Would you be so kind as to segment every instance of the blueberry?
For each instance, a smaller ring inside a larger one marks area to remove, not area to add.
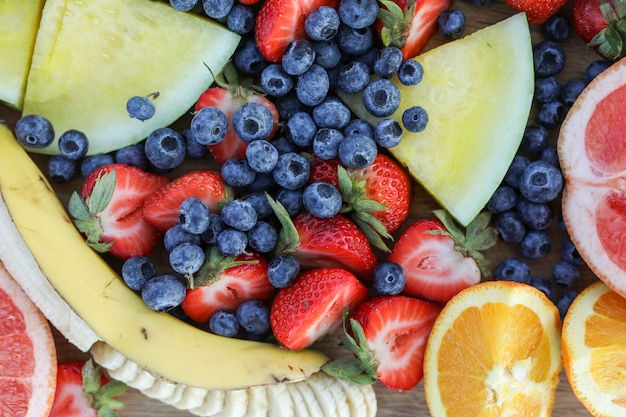
[[[242,328],[249,333],[258,335],[263,334],[270,330],[270,309],[260,300],[252,299],[254,300],[247,300],[240,304],[236,311],[235,315]]]
[[[114,157],[116,163],[118,163],[137,167],[143,170],[147,169],[148,163],[147,158],[145,154],[145,149],[143,144],[139,143],[121,148],[115,152]]]
[[[337,44],[334,40],[328,40],[324,41],[320,41],[314,42],[315,53],[316,51],[314,63],[318,64],[328,70],[335,67],[339,65],[342,57],[341,52]]]
[[[562,321],[564,319],[570,306],[578,294],[576,291],[571,290],[567,290],[562,292],[555,301],[555,304],[557,307]]]
[[[567,236],[561,243],[561,259],[565,261],[574,265],[581,266],[585,265],[585,262],[578,251],[572,240]]]
[[[401,141],[403,134],[402,125],[394,119],[388,118],[379,120],[374,128],[374,140],[381,148],[391,148],[397,146]]]
[[[321,103],[314,107],[312,114],[313,119],[316,125],[321,128],[327,128],[342,129],[348,124],[351,118],[351,110],[340,100],[334,96],[329,96]]]
[[[338,152],[339,159],[341,160],[342,164],[349,168],[359,169],[367,167],[372,164],[376,157],[378,152],[376,144],[372,137],[360,134],[352,134],[344,136],[343,140],[339,143]]]
[[[21,117],[17,122],[15,128],[15,135],[18,142],[23,146],[40,149],[48,147],[54,140],[55,136],[54,128],[48,119],[38,114],[30,114]]]
[[[149,279],[156,277],[157,271],[155,264],[149,257],[143,256],[134,256],[125,260],[122,265],[121,273],[123,280],[129,288],[139,291]]]
[[[339,0],[338,13],[342,22],[354,29],[362,29],[368,27],[373,24],[377,17],[379,8],[377,0]]]
[[[292,284],[298,275],[300,270],[300,265],[298,261],[294,256],[286,254],[278,256],[269,262],[268,271],[268,278],[271,284],[276,288],[284,288]]]
[[[506,173],[504,178],[504,182],[515,189],[519,189],[519,180],[522,174],[526,167],[530,164],[530,160],[526,157],[521,155],[515,155]]]
[[[422,79],[424,74],[424,70],[421,64],[417,61],[410,59],[404,61],[400,67],[398,73],[398,79],[402,85],[415,85],[419,83]]]
[[[179,223],[183,229],[189,233],[196,234],[200,234],[204,232],[208,226],[209,222],[209,209],[205,203],[198,198],[192,197],[187,197],[181,204],[179,208],[178,217]]]
[[[412,106],[404,111],[402,115],[402,122],[405,129],[411,132],[420,132],[427,128],[428,120],[428,114],[424,108],[420,106]]]
[[[271,111],[264,105],[254,102],[247,102],[240,107],[234,114],[232,122],[233,128],[242,140],[246,142],[251,142],[255,140],[267,140],[274,128],[274,123]]]
[[[249,75],[259,75],[268,64],[268,63],[264,58],[253,39],[245,38],[240,44],[233,55],[232,61],[236,69],[240,71],[241,73]]]
[[[191,233],[183,229],[181,225],[177,223],[171,227],[164,233],[163,237],[163,241],[165,249],[169,252],[175,247],[183,243],[191,243],[196,245],[200,245],[201,241],[201,237],[199,235]]]
[[[544,24],[544,28],[548,39],[552,40],[557,42],[566,40],[569,36],[571,25],[567,17],[561,14],[555,14],[548,19]]]
[[[203,145],[213,145],[221,142],[226,136],[228,125],[228,121],[223,111],[216,107],[212,106],[206,106],[197,111],[194,115],[190,123],[190,132],[195,141]]]
[[[214,213],[210,213],[209,218],[209,224],[207,228],[201,235],[201,239],[208,244],[213,245],[217,244],[218,237],[221,232],[228,228],[228,227],[220,215]]]
[[[267,65],[261,73],[260,80],[260,84],[266,93],[274,97],[283,96],[293,89],[294,85],[294,80],[292,76],[286,73],[280,64],[273,64]]]
[[[526,233],[527,229],[520,216],[516,211],[510,210],[501,213],[497,215],[494,226],[503,241],[511,243],[517,243],[521,242]]]
[[[530,124],[525,128],[520,147],[524,152],[533,153],[539,152],[542,149],[547,145],[549,138],[549,133],[548,129],[544,126],[539,124]]]
[[[73,129],[71,129],[64,132],[60,135],[57,143],[60,155],[61,155],[68,159],[74,160],[78,160],[82,158],[87,154],[89,143],[87,136],[83,132]]]
[[[374,34],[371,26],[359,29],[356,29],[342,23],[335,38],[339,47],[345,54],[356,56],[365,54],[374,45]]]
[[[97,154],[86,157],[82,161],[80,166],[80,170],[82,177],[86,178],[93,172],[103,166],[111,164],[115,162],[113,155],[109,154]]]
[[[585,88],[587,84],[583,80],[574,79],[573,80],[569,80],[563,84],[561,94],[561,98],[564,104],[568,105],[572,105]]]
[[[308,15],[305,20],[305,31],[309,38],[315,41],[326,41],[334,38],[338,31],[340,23],[340,18],[338,12],[333,7],[327,6],[320,6]]]
[[[520,249],[523,256],[527,259],[535,260],[543,258],[549,254],[552,248],[552,243],[550,237],[545,231],[539,230],[529,230],[520,243]]]
[[[278,235],[275,227],[269,223],[264,221],[257,221],[254,227],[247,232],[247,238],[249,246],[254,250],[261,253],[270,253],[275,247],[278,239]]]
[[[600,60],[596,60],[591,62],[586,68],[584,74],[584,80],[587,84],[590,82],[598,75],[613,64],[613,61],[602,59]]]
[[[313,65],[316,53],[314,48],[310,41],[303,39],[299,39],[291,42],[288,45],[282,56],[282,68],[287,74],[295,76],[303,74]]]
[[[525,225],[534,230],[544,230],[549,227],[553,220],[553,211],[549,204],[545,203],[538,203],[532,202],[524,198],[520,198],[517,204],[516,209]]]
[[[217,246],[221,253],[226,256],[237,256],[244,253],[248,244],[246,232],[235,229],[227,228],[219,233],[216,240]]]
[[[240,327],[239,321],[237,319],[234,313],[229,312],[221,310],[217,312],[210,318],[209,323],[209,330],[214,334],[226,337],[234,337],[238,334]]]
[[[286,127],[286,133],[288,138],[295,144],[300,147],[306,147],[310,146],[317,131],[317,126],[311,115],[308,112],[300,111],[295,113],[287,120]]]
[[[247,195],[244,199],[252,205],[257,214],[257,219],[259,220],[266,219],[272,215],[273,211],[268,199],[268,197],[265,191],[260,191]]]
[[[449,9],[442,12],[437,19],[438,29],[439,33],[445,38],[451,40],[458,39],[464,33],[466,22],[466,18],[464,12],[459,9]]]
[[[372,276],[372,285],[377,292],[382,295],[396,295],[402,292],[406,283],[404,271],[403,267],[395,262],[387,261],[382,261],[374,268]]]
[[[276,166],[273,172],[273,177],[277,185],[286,189],[295,190],[304,186],[309,181],[311,167],[309,161],[303,156],[298,153],[290,152],[279,156]]]
[[[553,267],[552,272],[552,276],[555,283],[564,287],[570,287],[574,285],[580,278],[581,274],[577,266],[571,263],[564,261],[558,261]]]
[[[317,131],[312,144],[314,154],[319,158],[325,160],[329,160],[338,156],[339,146],[344,137],[344,136],[340,130],[328,128],[322,128]]]
[[[269,141],[263,140],[257,140],[250,143],[247,147],[245,152],[248,163],[251,169],[256,172],[267,173],[273,170],[277,163],[279,155],[277,150]]]
[[[538,78],[535,80],[534,99],[542,103],[551,101],[556,100],[560,97],[561,93],[561,82],[554,76],[547,76],[549,77]]]
[[[126,109],[130,117],[143,121],[147,120],[153,117],[156,111],[156,108],[153,102],[150,98],[150,96],[134,96],[129,98],[126,104]]]
[[[229,226],[238,230],[245,231],[251,230],[257,222],[258,218],[257,214],[252,205],[248,201],[240,199],[234,199],[224,205],[221,210],[221,215],[224,222]]]
[[[226,183],[234,187],[243,187],[252,183],[256,178],[256,173],[249,164],[246,159],[238,158],[234,157],[227,160],[221,167],[221,176]]]
[[[377,45],[372,45],[370,48],[361,54],[357,55],[350,55],[351,59],[355,61],[355,62],[359,62],[365,64],[370,71],[373,72],[374,64],[379,55],[380,49]]]
[[[556,144],[551,144],[546,145],[543,149],[541,149],[538,155],[538,160],[541,160],[560,168],[560,162],[558,156],[558,150]]]
[[[554,100],[547,102],[543,103],[540,107],[538,115],[538,120],[541,124],[550,129],[554,128],[559,126],[565,117],[567,112],[565,105],[559,100]]]
[[[551,280],[543,277],[539,277],[533,276],[530,280],[529,284],[537,289],[541,291],[550,299],[552,298],[553,294],[553,288]]]
[[[234,4],[234,0],[202,0],[203,9],[206,15],[214,19],[220,20],[227,17],[227,16]]]
[[[185,142],[186,150],[186,158],[193,159],[198,159],[204,157],[208,152],[208,148],[204,145],[197,142],[191,133],[190,127],[189,127],[182,130],[181,134]],[[144,156],[145,159],[145,153]]]
[[[294,88],[284,95],[280,96],[274,98],[274,103],[281,119],[282,120],[286,120],[290,118],[294,113],[301,111],[307,111],[309,107],[303,104],[300,100]]]
[[[551,40],[545,40],[536,44],[533,48],[533,62],[536,76],[541,77],[546,77],[558,74],[562,71],[565,65],[565,52],[562,46],[556,42]]]
[[[342,91],[349,94],[355,93],[363,90],[370,83],[370,71],[366,64],[356,61],[351,61],[342,66],[337,79],[337,87]]]
[[[330,88],[330,80],[326,71],[323,67],[317,64],[313,64],[306,72],[298,76],[297,79],[295,90],[298,100],[303,104],[307,106],[314,106],[320,104],[326,97]]]
[[[47,166],[47,172],[49,177],[56,183],[60,184],[70,182],[78,173],[78,165],[77,161],[65,157],[61,155],[53,155],[48,159]]]
[[[186,294],[186,289],[184,284],[176,276],[168,274],[154,277],[146,281],[141,290],[142,299],[148,307],[156,311],[163,312],[168,311],[180,305]]]
[[[170,5],[176,10],[179,11],[186,12],[191,11],[198,7],[199,1],[200,0],[169,0]]]
[[[277,149],[279,155],[290,152],[298,152],[300,148],[299,145],[295,144],[291,138],[286,136],[281,135],[273,138],[272,141],[273,146]],[[316,129],[316,127],[313,128]]]
[[[372,115],[376,117],[386,117],[391,115],[398,109],[400,102],[400,92],[396,86],[389,80],[385,79],[379,79],[369,83],[364,89],[362,98],[365,109]]]
[[[367,121],[363,119],[357,118],[353,118],[348,124],[342,131],[344,135],[355,134],[360,134],[365,135],[370,137],[374,137],[375,133],[374,127]]]
[[[512,209],[517,205],[518,200],[518,196],[516,190],[511,187],[507,185],[500,185],[495,191],[488,201],[486,205],[487,210],[494,214],[498,214]]]
[[[235,3],[228,14],[226,20],[227,27],[232,31],[240,35],[244,35],[250,33],[254,29],[255,21],[255,12],[250,6],[239,3]]]
[[[276,194],[276,201],[280,203],[285,209],[292,218],[302,211],[304,207],[303,204],[303,190],[296,190],[280,189]]]
[[[542,160],[538,160],[530,163],[523,171],[519,181],[519,189],[522,196],[531,201],[537,203],[547,203],[554,200],[562,190],[563,182],[562,174],[558,168],[551,164]]]
[[[185,158],[186,153],[185,142],[179,133],[170,128],[165,127],[154,130],[148,137],[145,142],[145,153],[148,160],[155,167],[162,170],[170,170],[180,165]]]
[[[314,216],[321,218],[329,218],[339,213],[342,207],[343,200],[340,192],[335,186],[327,182],[321,181],[310,183],[303,191],[303,204],[305,209]]]
[[[373,70],[375,74],[381,78],[390,78],[397,74],[403,61],[403,55],[401,50],[395,46],[388,46],[381,49],[373,65]]]
[[[247,194],[256,192],[261,191],[267,191],[274,188],[276,184],[273,178],[273,173],[271,172],[263,173],[265,172],[257,172],[254,181],[246,186],[240,191]]]
[[[494,279],[499,280],[513,281],[527,284],[530,282],[531,274],[530,267],[527,262],[514,258],[506,258],[498,264],[494,272]]]
[[[205,253],[201,246],[187,242],[185,242],[173,248],[169,253],[169,263],[173,270],[183,275],[192,274],[198,271],[202,266],[205,260]]]

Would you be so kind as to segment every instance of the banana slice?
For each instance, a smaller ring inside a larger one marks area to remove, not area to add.
[[[306,402],[302,394],[298,388],[294,386],[288,386],[287,389],[294,407],[294,412],[293,417],[307,417],[311,416]]]
[[[207,392],[204,400],[202,404],[198,407],[189,410],[189,412],[195,415],[205,417],[218,415],[222,411],[224,407],[225,395],[225,391],[219,390],[212,390]]]
[[[256,386],[248,388],[248,403],[247,412],[244,417],[267,417],[269,412],[269,401],[267,392],[267,388],[263,386]]]
[[[291,384],[275,384],[266,386],[269,403],[268,417],[286,417],[294,415],[294,406],[287,388]]]
[[[337,378],[335,383],[340,385],[343,392],[345,393],[350,416],[365,415],[375,415],[377,410],[376,408],[372,408],[363,390],[362,391],[363,386],[353,383],[343,379]],[[368,389],[367,393],[371,394]]]
[[[303,398],[306,405],[311,416],[320,416],[325,415],[319,402],[314,391],[312,389],[309,383],[294,383],[293,386],[294,388],[299,390],[300,393]]]

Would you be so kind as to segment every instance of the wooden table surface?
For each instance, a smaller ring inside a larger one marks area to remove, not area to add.
[[[379,385],[375,387],[377,394],[380,417],[397,417],[406,416],[417,417],[430,416],[424,398],[423,388],[421,384],[412,391],[403,393],[393,392]],[[169,406],[148,398],[131,388],[123,397],[128,406],[119,413],[121,417],[179,417],[190,416],[188,412],[177,410]],[[453,7],[460,8],[466,12],[467,20],[466,35],[489,24],[502,20],[513,13],[511,9],[498,0],[493,0],[492,4],[483,8],[470,5],[466,0],[454,2]],[[587,64],[599,58],[581,42],[573,30],[567,41],[562,42],[567,54],[566,68],[558,77],[562,82],[576,78],[582,79]],[[582,417],[590,415],[581,405],[572,393],[564,372],[562,371],[553,413],[554,416]],[[553,240],[552,253],[542,260],[531,262],[532,271],[534,275],[549,277],[552,266],[559,260],[559,249],[563,234],[556,219],[550,230]],[[428,210],[435,208],[433,201],[422,189],[416,185],[410,219],[416,219],[428,215]],[[81,352],[67,342],[59,333],[55,331],[59,361],[88,358],[87,354]],[[516,247],[501,243],[495,248],[487,253],[493,265],[503,258],[511,255],[520,256]],[[56,187],[61,199],[66,201],[71,191],[80,188],[80,179],[69,184]],[[0,120],[5,120],[11,127],[15,122],[19,114],[0,105]],[[581,280],[574,289],[580,290],[596,279],[591,272],[583,267]],[[531,27],[534,42],[543,39],[544,35],[540,26]],[[433,47],[443,42],[437,34],[431,41],[428,47]],[[46,159],[39,156],[33,156],[43,168]],[[571,3],[561,11],[569,16]],[[553,130],[551,139],[555,140],[557,132]],[[558,214],[559,207],[557,203],[554,207]]]

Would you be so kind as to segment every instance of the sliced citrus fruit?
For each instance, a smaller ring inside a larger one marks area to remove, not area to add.
[[[15,417],[47,417],[53,402],[56,385],[57,358],[55,345],[49,325],[42,313],[38,310],[19,285],[0,262],[0,415]]]
[[[563,219],[568,232],[578,251],[592,271],[611,288],[626,297],[626,250],[623,243],[623,237],[626,232],[626,120],[623,116],[623,110],[626,106],[626,60],[621,60],[596,77],[579,96],[568,113],[561,127],[557,143],[559,160],[565,180],[562,202]]]
[[[44,1],[40,0],[27,1],[19,0],[0,0],[0,68],[2,68],[2,77],[0,77],[0,101],[18,110],[22,108],[27,76],[30,66],[33,49],[38,28]]]
[[[626,300],[601,281],[597,281],[582,291],[571,304],[563,322],[562,339],[562,351],[564,367],[573,392],[589,412],[596,417],[614,417],[626,415],[626,375],[624,371],[626,364]]]
[[[517,14],[463,38],[437,47],[415,58],[424,68],[423,80],[415,86],[404,86],[394,79],[401,92],[401,105],[391,117],[401,122],[403,111],[414,106],[421,106],[427,111],[429,120],[425,130],[417,133],[405,132],[401,143],[390,150],[393,154],[440,204],[465,226],[482,210],[504,176],[519,146],[529,115],[534,89],[534,76],[531,39],[527,20],[523,14]],[[350,95],[340,94],[358,116],[373,123],[377,121],[364,108],[360,94]]]
[[[526,284],[501,281],[487,281],[463,290],[448,302],[437,319],[428,341],[425,355],[424,382],[427,404],[433,416],[468,416],[550,416],[554,401],[559,373],[561,369],[560,338],[561,322],[557,308],[542,292]]]
[[[27,82],[23,113],[39,113],[51,121],[58,136],[68,129],[76,129],[86,133],[90,141],[89,154],[111,151],[142,140],[154,129],[170,124],[190,109],[199,96],[213,82],[213,75],[220,72],[239,42],[239,36],[214,21],[196,14],[178,12],[165,2],[144,0],[106,0],[92,1],[70,0],[47,0],[44,8],[40,29],[37,36],[31,70]],[[133,96],[152,96],[153,92],[159,95],[153,100],[157,111],[152,118],[143,121],[129,117],[125,104]],[[58,153],[56,142],[39,152]]]

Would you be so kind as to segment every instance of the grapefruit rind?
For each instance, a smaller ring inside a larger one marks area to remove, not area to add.
[[[587,154],[587,126],[598,104],[610,93],[615,91],[624,92],[626,84],[626,60],[620,60],[591,81],[572,106],[561,126],[557,143],[558,155],[564,178],[564,187],[562,197],[562,216],[570,238],[589,268],[612,289],[621,295],[626,297],[626,252],[621,247],[626,226],[626,216],[619,208],[620,201],[625,198],[626,186],[624,182],[626,175],[626,165],[620,170],[613,166],[608,169],[591,161]],[[622,107],[614,110],[620,114],[626,101],[626,94],[622,101]]]
[[[171,124],[189,110],[200,95],[213,81],[213,74],[219,73],[238,45],[240,37],[216,22],[196,14],[179,12],[164,2],[141,0],[102,0],[95,2],[72,0],[47,0],[44,8],[40,29],[37,35],[31,69],[27,82],[23,113],[44,115],[52,122],[57,136],[69,129],[76,129],[85,133],[90,140],[89,154],[106,153],[143,140],[155,129]],[[154,101],[156,112],[152,118],[143,121],[129,117],[126,107],[127,100],[133,96],[146,96],[154,93],[160,94]],[[27,149],[30,151],[51,154],[59,153],[56,141],[50,146],[42,149]]]
[[[416,133],[405,131],[401,144],[388,150],[409,170],[414,178],[462,225],[468,225],[484,207],[502,180],[519,146],[530,112],[534,90],[534,74],[530,31],[525,14],[516,14],[495,24],[479,30],[465,37],[434,48],[415,58],[424,67],[424,77],[419,84],[409,87],[403,86],[393,77],[394,82],[402,91],[400,108],[390,116],[401,123],[403,110],[416,105],[421,106],[428,112],[429,120],[426,130]],[[369,114],[362,104],[361,94],[349,95],[337,92],[356,114],[374,124],[379,120]]]

